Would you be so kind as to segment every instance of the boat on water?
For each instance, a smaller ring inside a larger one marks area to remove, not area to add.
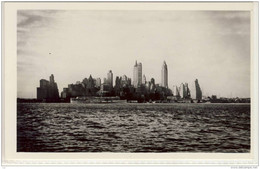
[[[127,103],[127,100],[120,100],[120,97],[116,96],[117,97],[80,97],[72,98],[70,99],[70,103],[94,103],[92,104],[97,103]]]

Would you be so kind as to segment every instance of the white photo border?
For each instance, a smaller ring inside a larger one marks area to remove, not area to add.
[[[258,115],[258,67],[258,2],[168,2],[2,2],[2,80],[2,156],[2,165],[8,166],[15,165],[187,165],[241,165],[258,165]],[[17,23],[17,10],[32,10],[37,10],[181,10],[228,11],[250,11],[251,15],[251,81],[250,85],[251,99],[251,149],[250,153],[28,153],[16,152],[16,119],[17,73],[17,45],[16,27]]]

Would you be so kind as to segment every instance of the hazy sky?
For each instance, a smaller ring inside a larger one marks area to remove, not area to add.
[[[198,79],[204,95],[210,95],[214,94],[225,97],[250,97],[250,12],[218,11],[138,11],[78,11],[72,10],[68,11],[42,10],[20,10],[17,14],[17,53],[18,97],[35,98],[40,79],[49,79],[50,74],[54,74],[60,93],[64,87],[91,75],[95,78],[99,77],[102,79],[107,76],[107,72],[111,69],[115,77],[125,75],[133,79],[133,67],[136,60],[142,63],[143,71],[147,80],[154,78],[156,83],[161,83],[161,69],[164,59],[168,66],[168,76],[170,88],[183,82],[188,82],[190,86]]]

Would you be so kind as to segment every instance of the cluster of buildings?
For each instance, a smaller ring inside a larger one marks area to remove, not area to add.
[[[167,99],[171,101],[178,102],[194,102],[192,101],[201,102],[202,100],[202,91],[198,82],[198,79],[196,79],[195,82],[195,88],[191,93],[190,87],[189,89],[188,83],[181,83],[181,85],[179,86],[173,86],[174,90],[173,89],[173,94],[172,96],[168,96]],[[193,92],[193,97],[192,95]]]
[[[156,84],[154,77],[149,81],[147,80],[145,75],[142,72],[142,63],[136,61],[133,68],[133,80],[125,75],[121,76],[122,77],[117,76],[113,79],[114,78],[112,70],[109,70],[106,78],[104,78],[102,83],[100,78],[93,78],[90,74],[89,78],[85,78],[81,81],[78,81],[74,84],[70,84],[62,90],[60,98],[64,100],[68,100],[71,98],[79,97],[98,96],[120,96],[120,98],[130,100],[136,100],[139,102],[144,102],[156,100],[168,100],[191,99],[191,95],[190,90],[187,83],[182,83],[179,87],[175,86],[173,91],[168,88],[168,69],[165,60],[162,65],[161,72],[161,84]],[[40,87],[37,88],[37,99],[40,100],[52,100],[59,99],[59,95],[57,85],[54,81],[54,77],[52,74],[49,81],[42,79],[40,81]],[[195,82],[196,88],[196,99],[202,99],[202,93],[197,78]],[[115,84],[113,83],[115,80]]]
[[[90,74],[89,78],[84,78],[81,82],[79,81],[76,82],[76,84],[69,84],[67,88],[63,88],[63,91],[61,93],[61,98],[65,99],[73,97],[86,96],[91,96],[96,95],[97,91],[98,92],[101,85],[101,80],[100,78],[94,79]]]
[[[156,84],[154,78],[149,81],[146,80],[146,76],[142,74],[142,63],[138,63],[136,61],[134,66],[133,75],[133,80],[125,75],[120,77],[116,76],[115,80],[115,84],[113,84],[114,80],[113,77],[113,73],[110,69],[107,74],[107,78],[104,79],[102,84],[100,78],[93,78],[90,74],[89,78],[85,78],[81,81],[79,81],[74,84],[69,84],[67,88],[63,88],[60,99],[69,99],[74,97],[89,96],[119,96],[123,98],[131,99],[135,99],[137,100],[141,98],[144,99],[159,99],[161,95],[165,97],[171,94],[171,90],[168,87],[168,73],[167,66],[166,62],[163,63],[162,70],[162,85]],[[59,99],[59,94],[58,90],[57,85],[54,81],[54,77],[52,74],[49,81],[42,79],[40,81],[40,87],[37,88],[37,100],[55,100]]]
[[[188,85],[188,83],[181,83],[181,85],[179,86],[174,86],[173,96],[178,100],[179,99],[190,99],[192,98],[191,91]],[[198,82],[198,79],[196,79],[195,82],[195,90],[193,91],[195,94],[193,98],[194,99],[198,100],[202,100],[202,91]]]
[[[170,90],[168,86],[168,68],[166,62],[164,61],[161,68],[161,84],[156,83],[154,78],[147,80],[145,76],[142,71],[142,63],[136,61],[133,67],[133,80],[125,75],[119,76],[114,77],[112,70],[109,70],[106,78],[104,78],[102,84],[101,78],[93,78],[90,74],[89,78],[85,78],[81,81],[78,81],[74,84],[70,84],[65,89],[64,87],[60,95],[58,89],[57,84],[54,79],[54,75],[52,73],[48,80],[42,79],[40,81],[40,87],[37,87],[37,100],[19,99],[18,97],[18,101],[23,102],[32,101],[36,102],[40,101],[53,102],[68,101],[71,99],[69,98],[98,96],[103,97],[118,96],[122,99],[126,99],[129,101],[148,102],[153,101],[166,102],[193,102],[195,101],[200,102],[223,103],[250,103],[250,98],[224,98],[222,97],[218,99],[216,95],[212,95],[212,97],[206,97],[202,95],[202,91],[197,78],[192,85],[192,90],[187,83],[182,83],[178,86],[173,86],[173,90]]]
[[[62,101],[68,101],[72,98],[78,97],[99,96],[118,96],[122,99],[133,100],[140,102],[160,101],[175,102],[191,102],[196,101],[200,102],[225,103],[250,103],[250,98],[217,98],[216,94],[211,97],[202,97],[202,91],[199,84],[198,79],[195,80],[195,85],[194,90],[190,90],[188,83],[181,83],[180,86],[173,86],[173,90],[168,89],[168,70],[166,62],[164,61],[162,66],[161,73],[161,85],[155,83],[155,79],[153,78],[149,81],[147,81],[146,76],[142,74],[142,63],[137,63],[136,60],[133,70],[133,80],[125,75],[121,76],[116,76],[114,85],[113,73],[112,70],[109,70],[106,78],[104,78],[102,84],[100,78],[93,78],[90,74],[89,78],[85,78],[81,81],[78,81],[74,84],[69,84],[68,87],[64,88],[60,96],[57,84],[54,79],[54,75],[53,74],[49,77],[49,81],[44,79],[40,79],[40,87],[37,87],[37,101],[55,102]],[[19,101],[24,102],[29,100],[20,99]]]

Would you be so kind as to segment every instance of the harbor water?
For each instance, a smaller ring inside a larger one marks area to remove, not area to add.
[[[237,152],[244,153],[250,152],[250,104],[190,104],[186,103],[182,104],[165,103],[153,104],[139,104],[135,103],[121,104],[81,104],[59,103],[17,103],[17,151],[20,152],[157,152],[214,152],[233,153]]]

